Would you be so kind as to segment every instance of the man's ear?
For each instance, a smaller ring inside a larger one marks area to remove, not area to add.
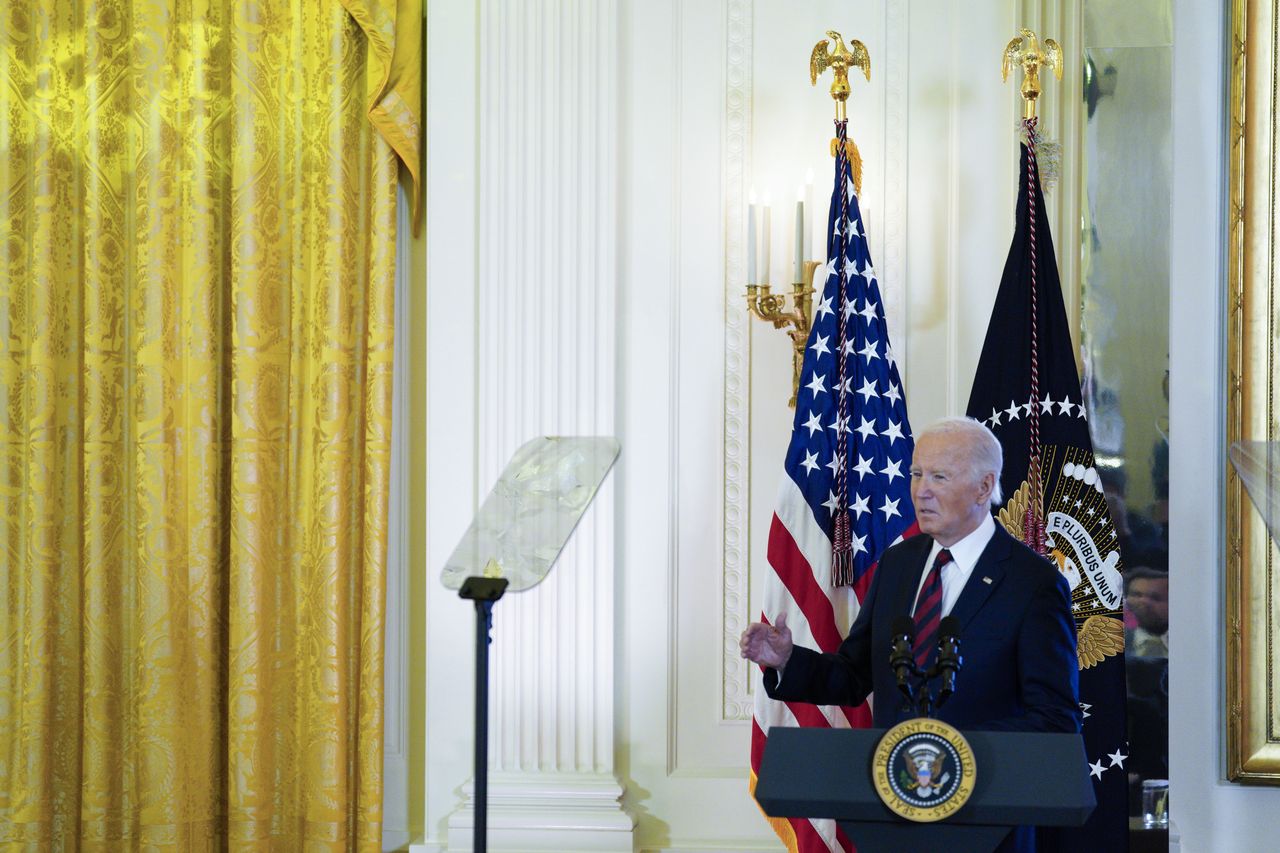
[[[995,475],[991,472],[986,472],[979,481],[979,503],[989,506],[995,485]]]

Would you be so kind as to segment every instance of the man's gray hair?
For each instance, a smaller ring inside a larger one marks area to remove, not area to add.
[[[995,482],[990,498],[991,507],[997,506],[1002,502],[1001,479],[1003,464],[1003,453],[999,441],[988,427],[976,419],[960,416],[953,416],[940,419],[927,427],[915,437],[917,441],[927,435],[962,435],[967,438],[969,462],[975,479],[980,479],[987,473],[993,474]]]

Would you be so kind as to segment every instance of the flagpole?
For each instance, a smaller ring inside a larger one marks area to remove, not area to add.
[[[814,285],[820,292],[812,314],[812,327],[801,365],[804,383],[793,417],[778,498],[769,532],[761,621],[772,621],[784,614],[809,625],[816,649],[835,653],[844,637],[836,626],[854,615],[872,583],[880,555],[896,540],[918,534],[906,476],[913,445],[901,378],[890,345],[884,307],[855,191],[858,180],[856,147],[833,145],[835,173],[813,206],[806,192],[805,214],[817,214],[812,253],[825,262]],[[770,731],[787,725],[868,728],[874,721],[866,702],[855,708],[829,708],[811,716],[794,716],[785,703],[768,699],[764,689],[756,689],[750,749],[753,791]],[[843,829],[829,818],[775,818],[769,823],[794,853],[826,853],[831,849],[851,849]],[[836,47],[822,40],[811,55],[811,82],[840,55],[846,75],[850,56],[864,55],[857,67],[870,74],[864,47],[857,41],[847,48],[837,33],[829,32]],[[843,590],[830,583],[834,520],[842,514],[851,524],[845,536],[851,571]],[[835,87],[837,136],[847,138],[847,115],[840,87]],[[791,592],[815,581],[834,594],[794,597]],[[812,552],[794,547],[797,542],[815,543]],[[805,281],[812,280],[814,269],[805,270]],[[832,201],[829,217],[825,199]]]
[[[1036,191],[1039,178],[1037,158],[1038,126],[1036,107],[1041,90],[1039,73],[1041,66],[1047,65],[1060,81],[1063,65],[1061,48],[1055,40],[1046,37],[1041,44],[1034,31],[1024,28],[1006,46],[1002,55],[1002,79],[1006,81],[1011,68],[1022,67],[1023,79],[1020,91],[1024,105],[1022,122],[1028,159],[1027,181],[1031,310],[1030,315],[1030,388],[1032,403],[1028,412],[1028,470],[1029,500],[1023,514],[1023,537],[1026,544],[1042,556],[1048,555],[1045,530],[1043,465],[1039,417],[1040,384],[1039,379],[1039,325]]]
[[[1007,497],[996,518],[1012,534],[1037,550],[1048,549],[1066,584],[1075,629],[1082,739],[1098,806],[1082,828],[1060,831],[1057,845],[1070,850],[1123,850],[1127,837],[1127,745],[1122,562],[1119,541],[1095,460],[1042,190],[1051,157],[1035,113],[1043,71],[1059,72],[1062,52],[1058,45],[1025,29],[1005,47],[1001,74],[1023,68],[1022,150],[1015,228],[965,412],[990,426],[1004,449],[1003,491]]]
[[[829,67],[834,74],[829,93],[835,102],[836,137],[831,144],[831,153],[836,159],[836,200],[839,210],[835,220],[841,227],[834,239],[836,245],[835,258],[845,259],[850,235],[844,224],[851,221],[847,180],[852,177],[856,189],[860,183],[861,164],[856,149],[847,138],[847,102],[850,92],[848,73],[850,67],[861,68],[867,81],[870,81],[870,57],[865,45],[856,39],[850,39],[848,48],[839,32],[828,30],[827,38],[818,42],[811,53],[810,62],[811,85],[816,85],[818,77]],[[844,436],[851,428],[851,391],[847,382],[846,357],[851,351],[846,320],[847,314],[842,304],[836,307],[837,322],[836,349],[837,368],[832,391],[836,398],[836,441],[834,455],[835,474],[832,537],[832,586],[837,587],[853,585],[854,577],[852,524],[849,515],[850,500],[848,484],[849,454]],[[848,287],[848,266],[842,262],[832,271],[837,277],[839,301],[844,302]]]

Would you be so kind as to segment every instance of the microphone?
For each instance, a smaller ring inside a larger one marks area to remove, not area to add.
[[[903,615],[896,618],[891,625],[891,646],[889,663],[894,672],[898,688],[909,701],[912,697],[912,688],[907,677],[912,674],[915,667],[913,648],[914,623],[911,617]]]
[[[939,623],[939,646],[936,667],[942,678],[936,705],[940,707],[954,691],[956,675],[963,663],[960,651],[960,622],[955,616],[947,616]]]

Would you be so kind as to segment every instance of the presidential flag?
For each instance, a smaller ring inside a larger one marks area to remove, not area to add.
[[[1069,580],[1077,632],[1084,742],[1098,806],[1083,829],[1041,834],[1043,849],[1123,851],[1127,849],[1127,796],[1124,643],[1120,552],[1094,456],[1037,168],[1035,119],[1025,121],[1015,231],[971,392],[967,414],[991,427],[1004,450],[1003,494],[1008,497],[997,517],[1011,533],[1053,561]]]
[[[871,261],[849,160],[845,157],[846,123],[837,121],[838,155],[829,212],[827,262],[819,271],[823,282],[804,358],[793,427],[768,540],[768,572],[761,621],[772,622],[783,612],[796,642],[821,651],[835,651],[854,620],[881,553],[903,535],[916,531],[909,491],[909,473],[913,444],[900,377],[888,337],[878,279]],[[866,702],[856,708],[770,701],[757,676],[751,750],[751,786],[753,791],[768,731],[777,724],[843,728],[871,726],[871,714]],[[770,819],[790,851],[848,851],[853,847],[832,821]]]

